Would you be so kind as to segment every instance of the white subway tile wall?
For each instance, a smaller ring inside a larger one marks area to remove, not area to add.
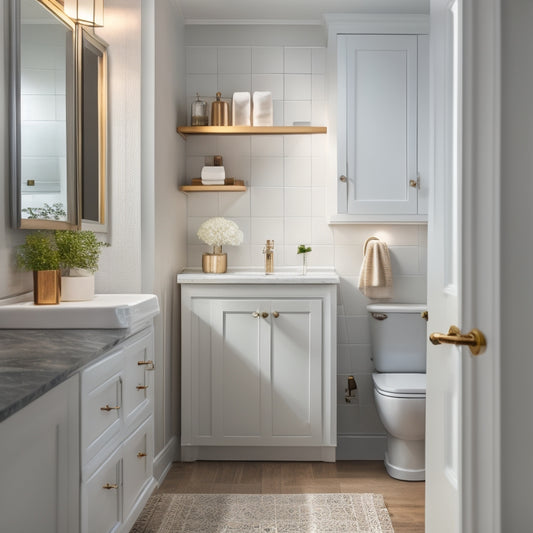
[[[334,266],[342,279],[338,291],[338,357],[337,361],[338,435],[375,435],[384,433],[374,404],[371,374],[373,370],[366,307],[369,301],[357,288],[364,241],[373,234],[389,243],[393,271],[394,301],[411,303],[426,302],[427,231],[424,225],[328,225],[326,214],[326,135],[281,136],[190,136],[187,141],[187,171],[190,178],[199,176],[206,156],[223,155],[227,176],[245,180],[249,189],[244,193],[194,193],[188,195],[188,265],[199,268],[202,253],[209,249],[195,237],[199,224],[211,216],[223,216],[235,221],[244,232],[244,243],[238,247],[226,246],[230,266],[262,266],[264,262],[262,250],[267,239],[275,240],[275,266],[301,266],[301,257],[296,254],[297,244],[312,245],[309,266]],[[326,106],[326,48],[308,47],[191,47],[187,49],[187,84],[190,103],[197,91],[206,101],[212,101],[217,88],[232,87],[236,90],[269,90],[273,93],[275,125],[286,125],[308,121],[315,125],[327,125]],[[344,393],[349,375],[354,375],[358,388],[357,398],[346,404]],[[223,92],[223,97],[231,99],[232,94]]]

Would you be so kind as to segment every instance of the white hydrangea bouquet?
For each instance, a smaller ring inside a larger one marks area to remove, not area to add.
[[[218,273],[222,273],[227,271],[227,255],[222,252],[222,245],[240,245],[243,241],[243,233],[239,228],[236,223],[222,217],[215,217],[209,219],[202,223],[198,230],[197,235],[200,240],[214,248],[212,253],[203,254],[202,263],[203,272]]]

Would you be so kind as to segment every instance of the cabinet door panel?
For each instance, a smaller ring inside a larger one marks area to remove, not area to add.
[[[252,437],[257,438],[261,436],[261,418],[262,414],[261,397],[262,380],[261,363],[261,341],[260,330],[263,318],[253,315],[261,310],[260,302],[244,300],[240,301],[217,301],[212,306],[214,328],[212,332],[213,360],[213,380],[215,395],[215,402],[219,408],[215,423],[217,437]]]
[[[345,70],[343,90],[346,116],[346,145],[341,164],[348,178],[347,198],[347,212],[357,214],[417,214],[417,189],[409,186],[409,181],[417,178],[417,37],[413,35],[351,35],[339,37],[339,48],[345,48],[341,56],[346,63],[338,67]]]
[[[123,513],[124,519],[129,515],[141,493],[143,488],[152,476],[153,452],[153,422],[151,416],[124,442],[123,451],[123,486],[124,490],[123,505],[124,509]]]
[[[108,533],[116,530],[119,526],[122,518],[121,509],[121,494],[122,490],[121,477],[121,469],[122,463],[119,449],[106,460],[103,464],[82,487],[82,533]]]
[[[154,357],[153,348],[153,337],[150,331],[145,334],[136,338],[132,341],[126,343],[123,349],[125,370],[125,378],[123,386],[123,415],[126,424],[130,424],[137,415],[148,408],[148,404],[153,400],[153,365],[138,364],[144,362],[153,361]]]
[[[270,388],[272,403],[272,437],[300,437],[321,440],[321,415],[322,395],[321,378],[322,338],[321,301],[313,301],[272,301],[272,308],[279,316],[272,315],[271,352],[270,371],[271,375]]]

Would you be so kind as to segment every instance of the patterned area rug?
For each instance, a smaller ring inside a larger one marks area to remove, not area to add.
[[[376,494],[259,494],[255,495],[243,494],[159,494],[151,497],[130,533],[318,533],[393,533],[393,527],[382,495]]]

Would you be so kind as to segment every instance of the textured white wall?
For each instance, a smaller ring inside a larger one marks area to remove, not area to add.
[[[275,265],[298,266],[301,260],[296,254],[297,244],[306,243],[313,247],[309,260],[311,266],[334,266],[341,278],[338,296],[338,412],[339,458],[365,458],[370,448],[361,441],[384,433],[375,408],[371,375],[373,366],[370,356],[368,319],[365,306],[370,301],[357,290],[363,243],[369,236],[377,235],[390,245],[394,285],[394,302],[426,302],[427,226],[407,225],[327,225],[328,196],[333,188],[327,185],[331,162],[336,158],[328,155],[328,135],[287,136],[190,136],[187,140],[187,178],[198,177],[206,155],[222,154],[227,175],[245,180],[249,187],[245,193],[193,193],[188,195],[188,266],[199,267],[202,253],[209,250],[195,235],[199,225],[211,216],[223,216],[234,220],[244,232],[244,243],[238,247],[226,246],[230,266],[262,266],[264,259],[262,252],[266,239],[275,239]],[[275,125],[292,125],[292,121],[310,121],[314,125],[328,125],[326,48],[317,44],[316,33],[310,32],[298,47],[292,44],[293,35],[284,40],[285,33],[275,31],[276,39],[262,40],[258,47],[247,29],[241,30],[253,45],[243,45],[244,39],[236,27],[230,38],[226,29],[210,28],[208,46],[198,46],[198,34],[190,27],[187,34],[187,95],[189,108],[196,92],[210,98],[219,90],[228,98],[235,91],[269,90],[273,92]],[[344,391],[349,374],[354,374],[358,385],[359,400],[348,405],[344,400]]]
[[[179,424],[180,328],[179,315],[180,303],[176,275],[187,263],[186,232],[186,200],[178,189],[178,185],[185,182],[185,148],[183,139],[176,132],[177,125],[186,118],[184,29],[180,15],[171,0],[160,0],[155,5],[154,61],[153,112],[153,138],[154,224],[153,292],[159,296],[161,313],[156,322],[156,393],[155,416],[155,454],[162,453],[161,460],[156,462],[156,468],[164,468],[169,460],[174,459],[175,447]]]
[[[110,247],[103,250],[96,278],[96,290],[100,293],[141,293],[141,0],[106,0],[104,26],[96,31],[108,44],[108,157],[108,169],[110,185]]]

